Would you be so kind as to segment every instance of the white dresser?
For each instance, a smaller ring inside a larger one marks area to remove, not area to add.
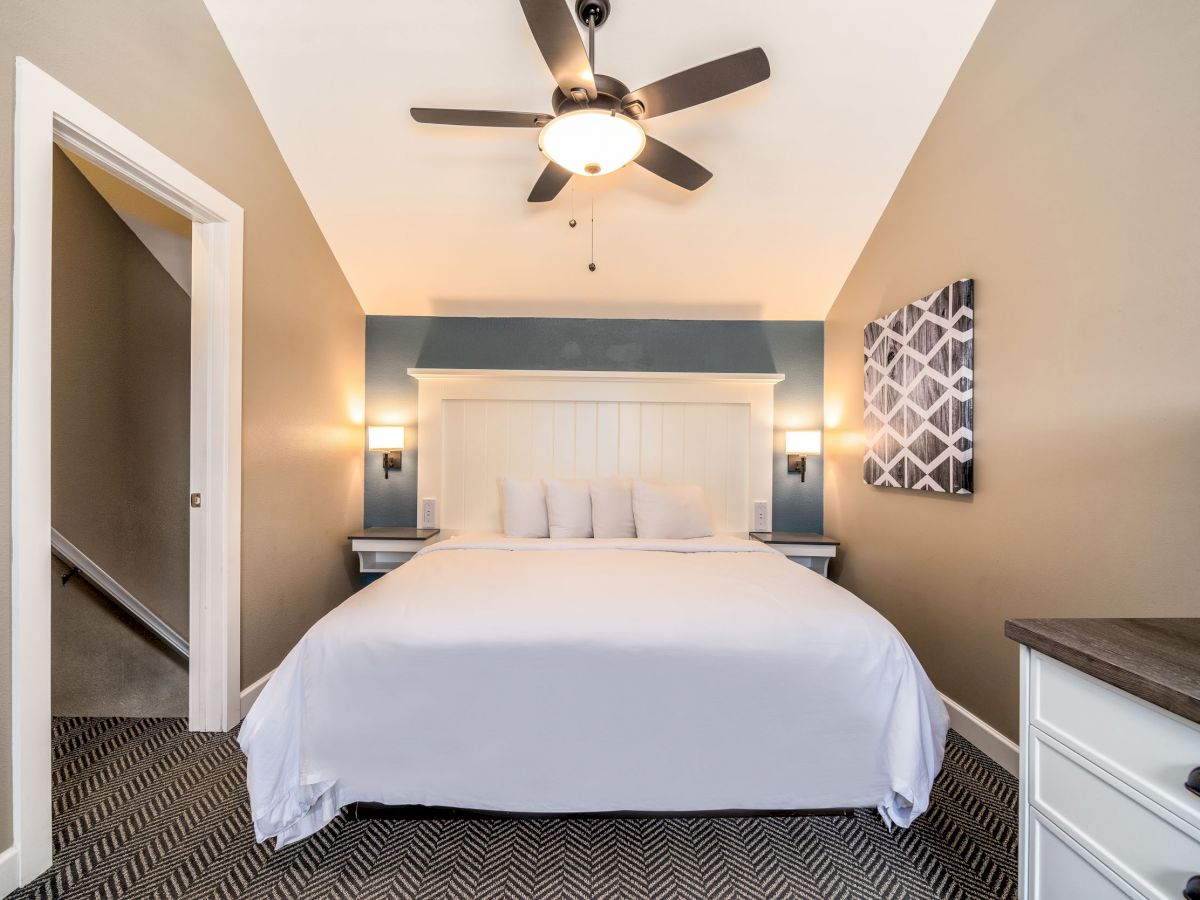
[[[1151,898],[1200,900],[1200,723],[1200,620],[1024,620],[1007,623],[1006,632],[1021,643],[1020,900]],[[1166,623],[1188,623],[1181,634]],[[1185,716],[1163,709],[1164,704],[1180,710]]]

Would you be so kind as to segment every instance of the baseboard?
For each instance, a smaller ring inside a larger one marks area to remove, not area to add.
[[[273,675],[275,670],[271,670],[248,687],[241,691],[240,696],[240,713],[242,718],[244,718],[267,683]]]
[[[16,846],[12,846],[0,853],[0,897],[6,896],[20,886],[20,855],[19,850]]]
[[[952,728],[995,761],[1014,776],[1018,778],[1020,753],[1019,745],[1006,737],[976,715],[944,694],[939,692],[947,708]]]

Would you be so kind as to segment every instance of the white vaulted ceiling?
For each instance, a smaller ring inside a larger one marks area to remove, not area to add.
[[[763,0],[741,3],[724,0],[613,0],[612,18],[598,31],[596,69],[635,88],[695,64],[754,46],[764,47],[772,65],[772,79],[733,96],[646,122],[646,131],[706,165],[716,176],[695,194],[668,184],[636,166],[598,179],[577,179],[551,203],[534,205],[524,200],[545,163],[533,129],[484,129],[418,125],[407,114],[411,105],[549,112],[554,84],[524,21],[518,0],[441,0],[429,4],[396,0],[205,0],[294,176],[360,301],[368,314],[529,315],[767,319],[823,319],[877,221],[991,7],[992,0]],[[594,198],[596,273],[589,272],[589,211]]]

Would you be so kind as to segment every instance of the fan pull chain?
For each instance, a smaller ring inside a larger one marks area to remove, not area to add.
[[[577,221],[574,212],[575,187],[572,182],[570,190],[570,204],[571,216],[568,223],[570,228],[574,229],[577,225]]]
[[[596,268],[594,248],[595,226],[595,216],[594,212],[595,202],[594,192],[591,198],[591,225],[590,244],[591,260],[588,267],[589,271],[595,272]]]

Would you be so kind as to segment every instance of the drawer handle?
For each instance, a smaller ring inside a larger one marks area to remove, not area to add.
[[[1191,770],[1185,782],[1186,789],[1200,797],[1200,767],[1196,767]]]
[[[1185,900],[1200,900],[1200,874],[1189,878],[1182,895]]]

